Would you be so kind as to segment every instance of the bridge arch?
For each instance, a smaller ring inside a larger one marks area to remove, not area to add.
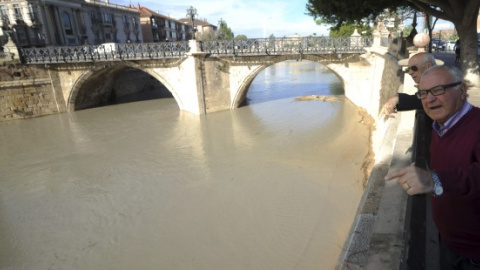
[[[67,111],[74,111],[93,107],[105,101],[111,96],[114,82],[122,72],[129,68],[134,68],[149,75],[162,84],[172,95],[180,109],[183,107],[181,100],[174,89],[166,78],[155,72],[150,68],[146,68],[133,62],[124,61],[126,62],[117,63],[113,65],[101,65],[93,69],[88,69],[75,80],[66,100],[67,106]]]
[[[275,64],[289,60],[307,60],[321,64],[326,67],[336,75],[339,79],[344,87],[344,78],[333,63],[345,63],[345,59],[351,58],[356,55],[341,56],[343,55],[308,55],[292,54],[290,55],[284,55],[272,58],[273,57],[269,57],[264,61],[260,60],[257,65],[252,64],[250,67],[247,64],[248,70],[236,89],[232,89],[233,96],[230,108],[234,109],[239,107],[245,99],[250,86],[253,81],[261,71]],[[244,67],[247,59],[242,59],[238,62]],[[236,74],[241,73],[241,71],[237,71],[235,72],[230,72]],[[234,69],[235,64],[232,65]]]

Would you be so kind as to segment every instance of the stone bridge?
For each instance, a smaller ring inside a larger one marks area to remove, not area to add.
[[[257,40],[246,47],[239,43],[228,46],[213,46],[193,40],[188,43],[189,48],[172,55],[159,54],[156,59],[150,54],[144,53],[135,55],[106,53],[98,54],[94,57],[76,56],[79,61],[75,61],[75,56],[72,52],[66,57],[58,57],[59,49],[56,54],[34,58],[31,52],[23,51],[24,57],[30,65],[47,72],[51,80],[53,95],[59,112],[79,110],[96,106],[109,99],[112,92],[114,82],[121,72],[128,68],[134,68],[145,72],[163,84],[172,94],[180,109],[199,115],[222,110],[237,108],[244,100],[250,85],[259,72],[272,65],[286,60],[309,61],[320,63],[334,72],[343,83],[346,97],[353,101],[356,105],[364,108],[372,115],[377,115],[379,104],[386,99],[382,96],[382,81],[391,76],[395,91],[399,83],[399,70],[396,61],[389,61],[383,51],[375,53],[369,48],[364,47],[364,41],[354,46],[351,40],[343,46],[323,44],[322,46],[315,46],[309,41],[299,40],[300,46],[280,46],[276,43],[263,40],[259,44]],[[393,63],[391,69],[385,69],[385,64]]]

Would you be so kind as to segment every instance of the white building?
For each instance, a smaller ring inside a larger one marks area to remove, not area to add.
[[[142,42],[143,38],[140,26],[140,17],[139,12],[136,8],[112,4],[107,0],[102,1],[98,0],[0,0],[0,21],[1,33],[4,37],[2,44],[6,41],[6,35],[10,35],[18,47],[34,47],[68,45],[99,44],[107,42],[115,42],[124,43],[128,40],[135,42]]]

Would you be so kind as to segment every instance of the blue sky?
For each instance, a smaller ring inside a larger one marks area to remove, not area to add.
[[[148,0],[110,0],[110,3],[125,5],[131,4],[136,6],[138,2],[140,5],[176,19],[184,18],[186,15],[186,10],[191,6],[197,9],[198,18],[205,19],[211,24],[218,25],[218,20],[223,19],[236,35],[244,34],[249,38],[256,38],[267,37],[273,34],[277,37],[290,36],[296,34],[304,36],[311,35],[315,32],[319,36],[329,34],[328,26],[319,26],[314,22],[313,17],[306,15],[306,7],[307,0],[298,1],[286,0],[199,0],[180,0],[170,1]]]
[[[277,37],[290,36],[297,34],[304,36],[312,35],[314,32],[319,36],[323,35],[328,37],[329,31],[329,26],[319,26],[314,22],[313,17],[306,15],[306,7],[307,0],[296,1],[288,0],[180,0],[170,1],[150,0],[110,0],[110,3],[125,5],[131,4],[135,6],[139,3],[140,5],[176,19],[184,18],[186,15],[186,11],[191,5],[197,9],[198,18],[205,19],[211,24],[218,25],[218,20],[223,19],[236,35],[244,34],[249,38],[256,38],[267,37],[273,34]],[[436,25],[435,30],[453,29],[453,24],[447,21],[439,20]],[[421,31],[421,18],[419,18],[417,31]]]

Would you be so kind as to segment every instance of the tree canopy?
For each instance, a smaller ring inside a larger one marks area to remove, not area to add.
[[[468,79],[473,83],[478,86],[480,85],[477,57],[477,19],[479,12],[480,4],[480,0],[458,0],[454,1],[440,0],[341,0],[309,0],[306,5],[307,13],[316,19],[320,19],[324,23],[333,25],[333,29],[339,29],[343,23],[350,23],[364,21],[374,21],[386,9],[393,10],[410,7],[427,14],[453,23],[462,42],[461,59],[462,70]]]
[[[308,14],[316,18],[320,18],[323,23],[329,24],[333,25],[333,30],[338,29],[345,23],[355,23],[367,20],[374,20],[379,15],[384,12],[385,8],[391,9],[395,9],[399,7],[405,7],[410,5],[406,0],[365,0],[361,1],[355,0],[344,0],[340,1],[332,0],[309,0],[306,7],[307,7]]]
[[[242,34],[241,35],[237,35],[234,40],[236,41],[247,40],[247,36]]]
[[[218,34],[220,39],[224,39],[229,40],[234,38],[234,34],[231,29],[232,28],[229,28],[226,22],[222,19],[220,19],[219,24]]]
[[[330,32],[330,36],[334,37],[341,36],[351,36],[354,32],[356,28],[358,32],[358,33],[364,35],[371,35],[372,33],[372,29],[368,24],[360,23],[343,23],[340,27],[339,29],[331,29]]]

